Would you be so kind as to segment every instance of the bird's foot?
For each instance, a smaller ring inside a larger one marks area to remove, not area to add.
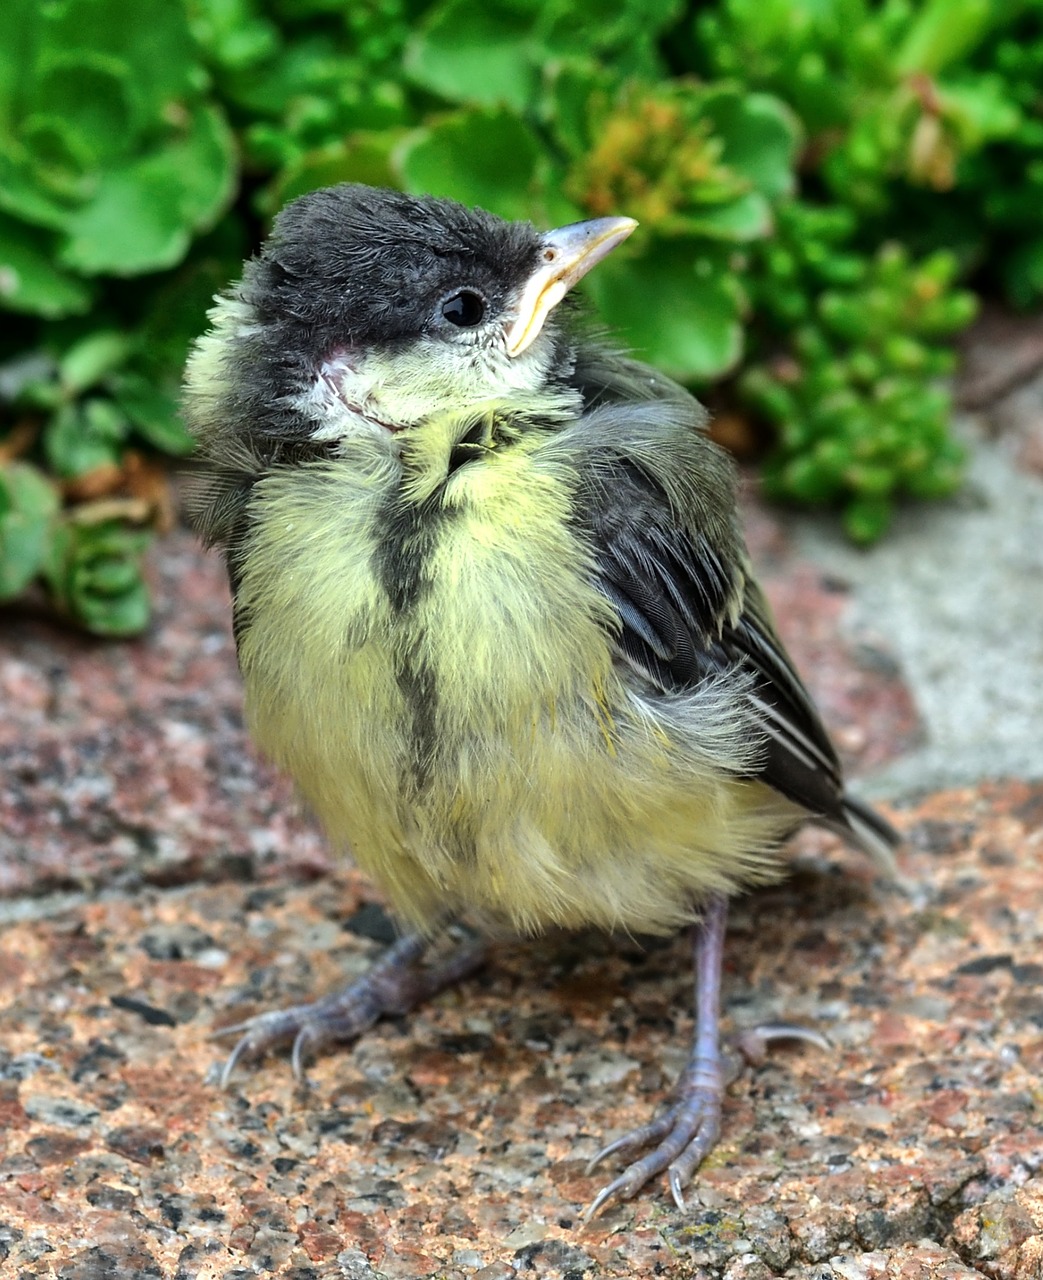
[[[482,943],[464,943],[442,960],[419,969],[416,965],[428,943],[421,935],[408,935],[393,945],[364,976],[321,1000],[261,1014],[213,1033],[217,1036],[240,1035],[219,1076],[220,1087],[226,1087],[238,1063],[258,1057],[280,1044],[291,1043],[291,1063],[294,1077],[303,1082],[305,1060],[329,1044],[354,1039],[383,1016],[401,1014],[482,965],[488,948]]]
[[[667,1169],[671,1194],[679,1208],[684,1208],[683,1189],[693,1173],[717,1143],[720,1130],[723,1096],[726,1083],[721,1073],[719,1059],[695,1061],[687,1068],[678,1085],[676,1102],[657,1118],[621,1136],[597,1153],[588,1166],[588,1172],[608,1157],[620,1151],[630,1151],[656,1144],[648,1154],[632,1163],[615,1179],[600,1190],[586,1211],[583,1221],[588,1221],[611,1201],[630,1199],[651,1178]]]
[[[637,1150],[656,1144],[647,1155],[629,1164],[621,1175],[601,1189],[584,1214],[585,1223],[609,1203],[632,1198],[649,1179],[666,1170],[671,1194],[678,1209],[685,1210],[683,1189],[716,1144],[720,1133],[723,1099],[726,1088],[737,1078],[746,1064],[761,1065],[771,1042],[784,1039],[800,1039],[828,1051],[830,1043],[816,1031],[793,1024],[780,1023],[757,1026],[742,1033],[736,1042],[739,1058],[729,1057],[727,1074],[722,1069],[722,1057],[692,1060],[677,1085],[677,1101],[656,1119],[621,1136],[600,1150],[588,1164],[588,1173],[609,1156],[621,1151]]]

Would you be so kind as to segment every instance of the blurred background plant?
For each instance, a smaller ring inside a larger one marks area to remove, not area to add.
[[[349,179],[441,194],[548,225],[620,211],[640,218],[641,229],[589,279],[588,295],[605,325],[648,360],[712,398],[756,442],[766,490],[776,498],[836,508],[852,538],[866,543],[884,533],[897,498],[945,495],[960,483],[961,453],[949,430],[950,340],[973,318],[977,293],[1000,293],[1025,308],[1043,296],[1043,0],[623,0],[610,11],[590,0],[176,0],[157,7],[124,0],[8,0],[0,61],[0,378],[0,601],[42,587],[61,612],[98,635],[132,635],[148,622],[140,559],[150,534],[172,522],[165,459],[191,450],[175,410],[180,367],[214,292],[233,276],[283,202],[314,187]]]

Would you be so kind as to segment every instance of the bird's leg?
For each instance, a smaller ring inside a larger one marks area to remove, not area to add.
[[[612,1153],[657,1144],[646,1156],[630,1164],[623,1173],[599,1192],[584,1215],[587,1221],[608,1203],[632,1197],[650,1178],[667,1169],[671,1192],[678,1207],[684,1209],[683,1188],[715,1145],[719,1136],[724,1092],[741,1068],[730,1069],[726,1077],[719,1041],[720,993],[728,899],[718,894],[708,901],[701,921],[693,927],[693,946],[696,976],[695,1005],[696,1020],[694,1041],[690,1057],[677,1085],[674,1102],[661,1116],[613,1141],[595,1156],[587,1168],[591,1169]],[[828,1043],[815,1032],[785,1023],[755,1028],[740,1038],[738,1048],[747,1061],[759,1061],[767,1044],[776,1039],[801,1038],[828,1049]]]
[[[238,1062],[261,1055],[275,1045],[292,1041],[291,1062],[295,1078],[304,1079],[304,1058],[330,1043],[354,1039],[384,1015],[399,1015],[483,965],[489,948],[485,942],[463,942],[446,956],[421,968],[419,962],[430,941],[425,935],[413,933],[404,936],[390,947],[365,975],[338,991],[318,1001],[258,1015],[243,1022],[219,1029],[217,1035],[241,1034],[221,1072],[220,1085],[225,1088]]]

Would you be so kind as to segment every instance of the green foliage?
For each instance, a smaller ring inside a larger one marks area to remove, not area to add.
[[[9,0],[0,50],[0,305],[14,320],[0,335],[0,598],[41,581],[59,608],[102,634],[125,634],[147,618],[137,564],[150,513],[133,484],[141,452],[180,455],[191,446],[176,418],[177,383],[188,340],[205,326],[205,310],[286,199],[344,179],[440,193],[545,225],[619,212],[638,217],[641,228],[584,285],[603,322],[645,358],[698,387],[719,381],[775,433],[764,481],[776,496],[841,506],[851,535],[867,541],[885,527],[895,497],[948,492],[959,480],[959,456],[948,435],[948,402],[937,384],[950,362],[944,341],[970,319],[972,303],[957,281],[970,275],[1026,306],[1043,298],[1043,0],[636,0],[488,0],[176,0],[154,7],[126,0]]]
[[[0,208],[7,216],[0,230],[0,255],[9,276],[4,299],[12,309],[51,316],[85,311],[93,295],[92,276],[133,276],[169,267],[182,260],[194,235],[213,224],[228,205],[234,193],[233,138],[222,111],[203,96],[205,76],[182,9],[176,4],[134,6],[123,0],[10,0],[5,17],[5,52],[0,70]]]
[[[14,462],[0,467],[0,545],[4,549],[0,561],[0,601],[8,600],[21,594],[42,570],[60,504],[54,489],[37,469],[27,464]]]
[[[139,633],[147,624],[149,613],[148,592],[141,575],[141,557],[149,539],[147,533],[130,531],[119,519],[104,519],[96,523],[83,519],[69,518],[59,523],[43,568],[46,581],[58,608],[94,634],[111,637],[127,637]]]
[[[1022,258],[1028,239],[1031,253],[1040,242],[1043,183],[1043,0],[878,0],[723,0],[695,19],[706,73],[740,75],[747,85],[772,91],[795,108],[809,134],[805,164],[835,200],[858,214],[866,243],[897,236],[922,246],[951,245],[965,265]],[[1024,304],[1043,296],[1043,278],[1027,289],[1022,274],[1001,264],[1014,299]]]
[[[937,381],[952,368],[952,353],[940,341],[965,326],[975,313],[974,295],[952,287],[957,262],[951,253],[939,252],[915,264],[901,246],[892,243],[869,257],[851,249],[854,220],[843,210],[792,204],[780,208],[778,235],[760,250],[762,270],[755,272],[762,347],[786,339],[785,347],[748,366],[739,382],[743,400],[775,428],[776,445],[764,465],[764,484],[771,495],[804,503],[842,505],[845,528],[855,541],[872,542],[886,529],[897,494],[934,498],[953,491],[960,481],[962,454],[948,434],[949,398]]]

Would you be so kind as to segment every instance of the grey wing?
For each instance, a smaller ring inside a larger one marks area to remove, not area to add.
[[[763,733],[755,776],[806,810],[810,816],[851,838],[889,874],[896,875],[893,856],[899,835],[871,808],[846,793],[837,754],[810,696],[776,632],[763,593],[749,575],[745,546],[737,525],[734,472],[728,459],[701,434],[707,415],[686,390],[649,367],[593,343],[580,351],[572,381],[583,397],[590,426],[584,473],[578,491],[578,522],[586,527],[596,568],[596,583],[618,612],[618,656],[664,697],[738,670],[747,679],[735,682],[754,726]]]
[[[633,462],[618,456],[611,465],[614,481],[603,489],[612,499],[587,513],[598,587],[614,605],[619,619],[617,642],[620,657],[666,697],[738,668],[751,677],[744,689],[752,721],[763,731],[758,777],[811,813],[842,822],[842,777],[836,753],[809,696],[775,633],[762,592],[745,574],[740,542],[723,553],[708,539],[677,521],[664,491]]]

